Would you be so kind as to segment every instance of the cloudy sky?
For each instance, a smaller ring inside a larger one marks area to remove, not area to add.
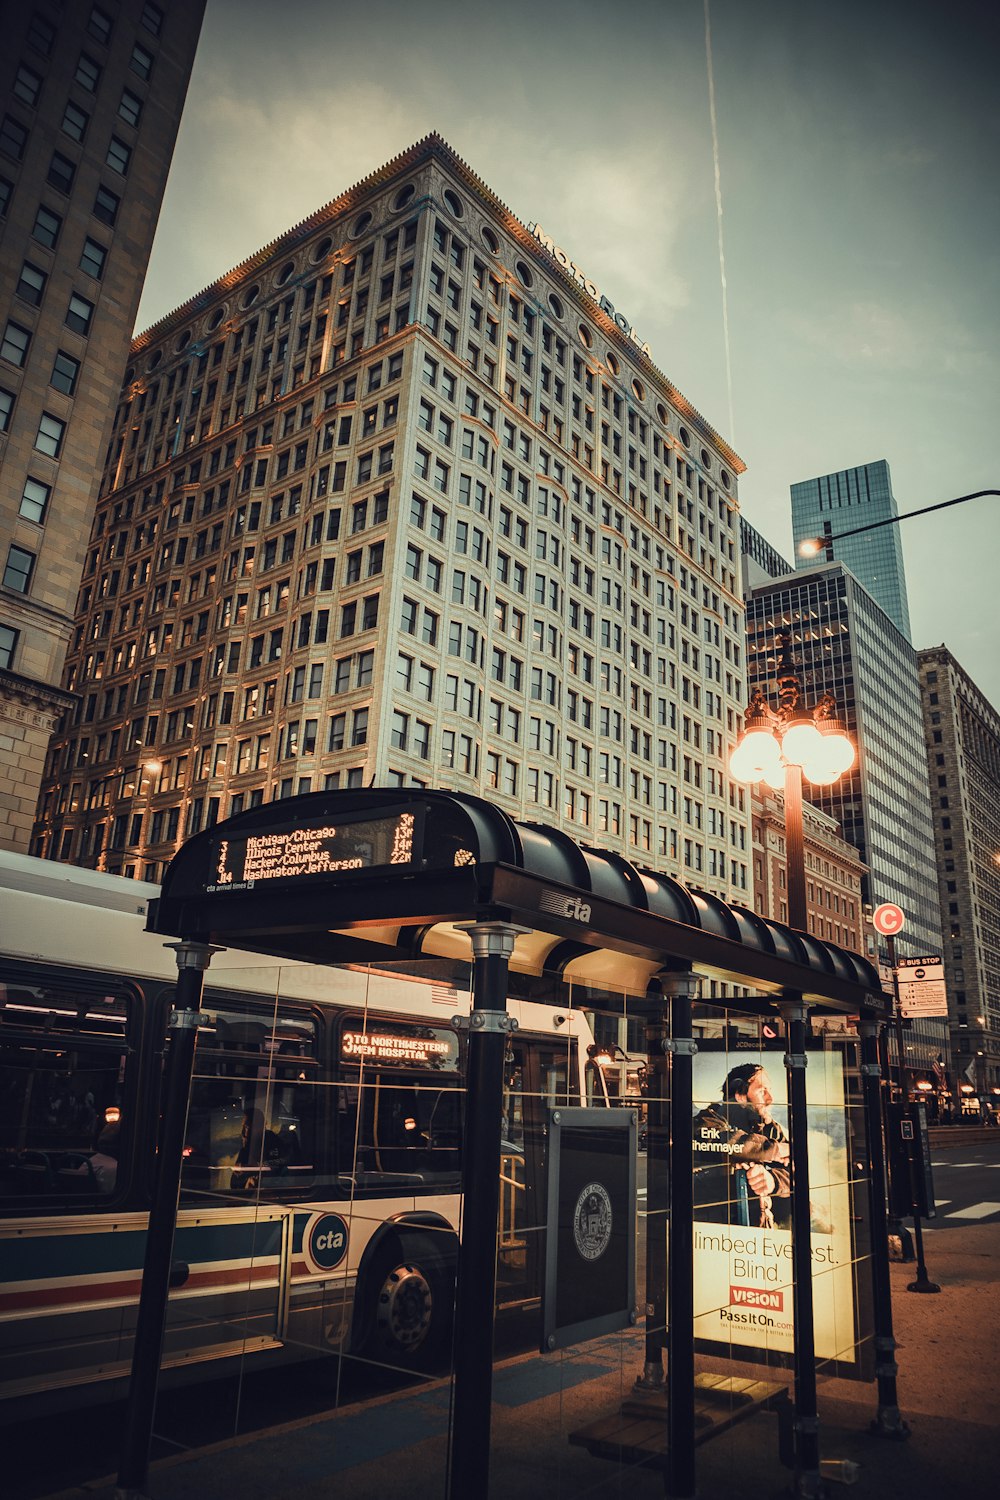
[[[1000,332],[1000,103],[996,6],[981,0],[709,0],[728,311],[730,384],[727,367],[703,0],[255,0],[210,0],[140,314],[143,328],[429,131],[437,129],[524,223],[537,220],[633,322],[660,367],[744,458],[743,511],[787,557],[790,553],[789,484],[821,473],[886,457],[901,511],[999,484]],[[995,577],[1000,559],[1000,499],[987,498],[902,526],[915,645],[945,643],[1000,708],[1000,644]]]

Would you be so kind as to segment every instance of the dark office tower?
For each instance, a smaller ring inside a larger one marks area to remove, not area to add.
[[[971,1084],[980,1094],[1000,1086],[1000,715],[943,644],[918,653],[935,836],[952,1050],[958,1085]]]
[[[0,10],[0,392],[0,847],[27,850],[50,731],[75,701],[60,686],[103,461],[201,24],[205,0],[101,0],[100,6],[83,0],[2,0]],[[116,615],[116,599],[105,600],[109,623]]]
[[[830,789],[805,784],[808,798],[840,823],[845,838],[857,848],[868,870],[862,881],[866,901],[872,905],[895,901],[906,914],[906,927],[899,944],[899,951],[919,955],[940,953],[941,935],[934,842],[916,654],[895,624],[842,563],[819,564],[761,584],[746,596],[749,688],[761,687],[774,701],[776,690],[776,637],[789,632],[807,703],[811,707],[827,691],[833,694],[859,749],[855,768]],[[910,1033],[908,1062],[928,1062],[944,1047],[945,1024],[927,1021]]]
[[[793,571],[792,567],[751,523],[741,514],[739,523],[740,529],[741,571],[745,593],[771,578],[781,577]]]
[[[370,785],[430,785],[481,794],[519,818],[531,817],[732,898],[749,900],[746,795],[726,775],[726,755],[742,723],[744,624],[739,578],[736,483],[742,462],[655,365],[629,322],[541,229],[522,225],[440,138],[432,135],[376,171],[134,340],[83,578],[66,681],[83,705],[52,744],[35,851],[155,880],[184,837],[241,808],[307,791]]]
[[[797,569],[810,569],[816,559],[800,555],[801,542],[814,538],[837,537],[838,533],[899,516],[886,460],[878,461],[791,485],[791,495],[794,546]],[[888,525],[877,530],[829,542],[819,557],[844,563],[891,619],[908,642],[911,638],[905,577],[899,526]]]

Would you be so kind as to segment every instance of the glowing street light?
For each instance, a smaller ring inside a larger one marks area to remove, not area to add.
[[[815,785],[830,786],[855,764],[856,749],[836,711],[836,701],[827,692],[810,712],[802,705],[799,678],[792,659],[791,636],[783,632],[778,638],[778,710],[772,709],[761,690],[756,690],[746,710],[744,728],[730,758],[730,772],[735,780],[747,784],[762,782],[784,791],[789,926],[803,931],[807,929],[806,886],[802,818],[802,776]]]
[[[910,518],[953,506],[986,496],[1000,496],[1000,490],[986,489],[895,516],[888,517],[837,533],[827,529],[824,535],[801,540],[798,547],[798,554],[803,557],[815,557],[824,552],[826,561],[833,561],[832,544],[837,541],[888,525],[893,525]]]

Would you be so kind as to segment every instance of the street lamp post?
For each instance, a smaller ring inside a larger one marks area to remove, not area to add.
[[[778,636],[777,680],[779,707],[774,711],[758,689],[746,710],[744,730],[730,758],[730,772],[736,781],[784,786],[788,925],[804,933],[808,930],[802,802],[803,777],[818,785],[831,785],[854,764],[855,748],[835,712],[835,700],[827,693],[811,711],[804,709],[789,633]],[[811,1226],[805,1080],[808,1009],[800,995],[789,995],[782,1009],[786,1024],[788,1090],[792,1184],[791,1257],[795,1330],[793,1350],[794,1378],[796,1491],[801,1497],[821,1494],[812,1284]]]

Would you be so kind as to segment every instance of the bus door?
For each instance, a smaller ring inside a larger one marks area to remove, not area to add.
[[[505,1069],[500,1176],[500,1205],[497,1280],[498,1304],[506,1307],[540,1298],[547,1205],[548,1110],[580,1101],[570,1097],[570,1057],[568,1045],[518,1034],[509,1041]],[[569,1037],[569,1048],[577,1045],[574,1038]]]

